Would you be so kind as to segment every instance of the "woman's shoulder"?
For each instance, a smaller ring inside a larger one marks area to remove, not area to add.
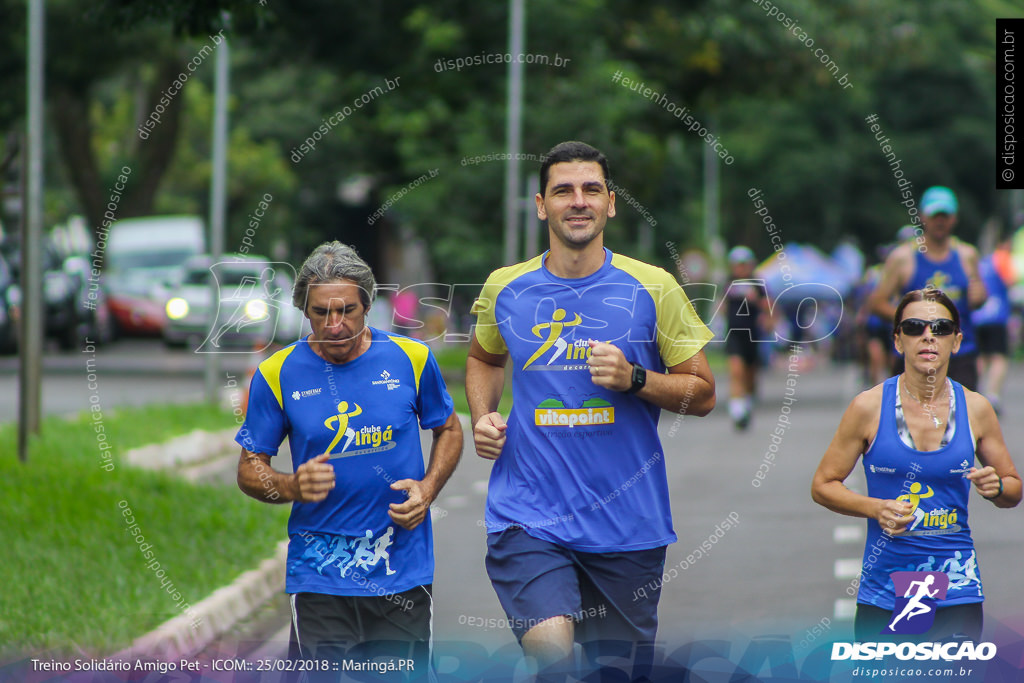
[[[997,418],[995,411],[990,401],[982,394],[971,390],[960,385],[963,392],[968,415],[971,420],[973,426],[975,424],[981,425],[988,420],[996,420]]]
[[[873,422],[877,420],[880,413],[885,387],[885,381],[860,393],[852,400],[848,409],[847,413],[852,419],[863,420]]]

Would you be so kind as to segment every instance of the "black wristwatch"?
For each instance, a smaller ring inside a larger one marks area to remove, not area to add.
[[[625,392],[628,394],[633,394],[641,390],[646,385],[646,369],[638,363],[632,363],[631,387]]]

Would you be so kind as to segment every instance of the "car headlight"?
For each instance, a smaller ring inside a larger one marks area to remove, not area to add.
[[[44,280],[44,298],[49,302],[58,302],[66,298],[70,293],[70,288],[66,282],[61,278],[49,277]]]
[[[254,299],[247,302],[245,306],[245,315],[251,320],[255,321],[262,320],[268,316],[268,307],[265,301],[261,299]]]
[[[177,320],[185,317],[189,311],[189,305],[187,301],[180,297],[176,297],[169,300],[166,304],[165,308],[168,318],[172,320]]]

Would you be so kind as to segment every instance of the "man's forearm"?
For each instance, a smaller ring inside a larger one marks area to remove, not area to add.
[[[474,426],[483,415],[496,411],[504,388],[504,367],[489,364],[470,356],[467,360],[466,385],[467,400],[471,414],[471,422]]]
[[[870,297],[867,302],[868,312],[880,317],[884,321],[892,320],[893,316],[895,315],[896,307],[887,299],[879,297]]]
[[[714,386],[705,379],[695,374],[685,373],[657,373],[648,371],[646,385],[635,395],[671,412],[701,417],[707,415],[714,408],[716,401]]]
[[[441,429],[435,431],[427,470],[423,480],[424,484],[430,487],[433,497],[437,496],[456,468],[461,456],[463,445],[463,437],[461,425],[456,414],[452,413],[450,420],[453,425],[447,424]]]
[[[294,476],[274,470],[270,465],[268,461],[256,454],[243,450],[240,458],[237,475],[237,482],[240,489],[247,495],[263,502],[280,504],[296,500],[294,489]]]

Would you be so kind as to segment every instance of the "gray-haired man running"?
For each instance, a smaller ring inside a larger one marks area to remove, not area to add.
[[[431,590],[434,563],[429,507],[457,465],[462,449],[462,431],[437,363],[426,344],[369,327],[365,322],[376,284],[369,266],[351,248],[336,241],[320,245],[302,265],[293,292],[293,302],[310,321],[312,333],[262,361],[252,381],[246,419],[235,439],[243,447],[238,469],[239,488],[258,500],[274,503],[291,502],[286,590],[291,596],[293,619],[291,655],[316,660],[354,659],[353,645],[367,657],[392,653],[399,664],[413,657],[416,678],[427,673],[431,635]],[[295,473],[286,475],[271,468],[271,459],[287,436]],[[420,443],[420,428],[434,431],[429,464],[425,470]]]

